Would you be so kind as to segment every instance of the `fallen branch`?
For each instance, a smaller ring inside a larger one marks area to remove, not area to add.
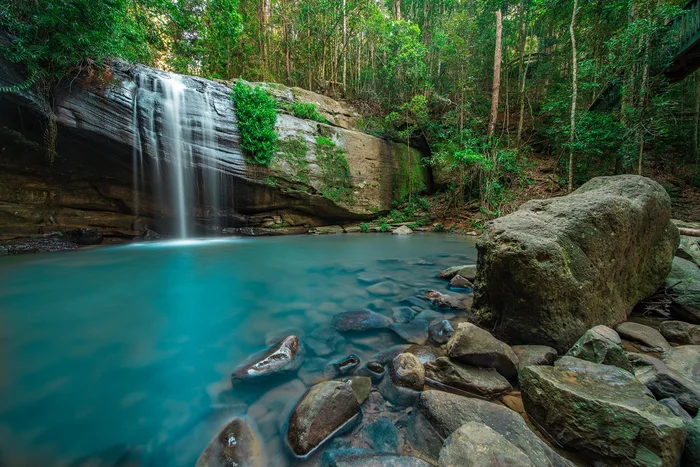
[[[681,235],[685,236],[700,237],[700,229],[696,229],[686,228],[680,227],[679,230]]]

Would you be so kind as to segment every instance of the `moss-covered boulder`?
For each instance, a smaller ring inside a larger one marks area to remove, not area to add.
[[[626,320],[634,305],[657,290],[668,274],[679,240],[678,230],[670,220],[671,206],[669,196],[659,184],[645,177],[626,175],[613,177],[599,177],[590,181],[568,196],[527,202],[518,211],[490,222],[477,244],[479,250],[475,305],[482,319],[496,325],[496,333],[513,344],[544,344],[563,352],[592,326],[602,324],[613,326]]]
[[[679,464],[686,436],[686,430],[682,420],[652,397],[645,386],[630,373],[614,366],[597,364],[570,357],[563,357],[552,366],[533,366],[525,368],[519,375],[524,405],[528,415],[547,431],[563,447],[572,449],[603,465],[632,466],[675,466]]]

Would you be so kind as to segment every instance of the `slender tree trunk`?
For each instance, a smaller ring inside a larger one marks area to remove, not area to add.
[[[524,58],[526,41],[525,4],[524,0],[521,0],[520,5],[521,12],[520,23],[520,48],[519,53],[520,57],[519,68],[519,76],[520,80],[519,93],[519,117],[517,133],[517,143],[520,147],[524,122],[525,100],[525,81],[526,79],[525,58]]]
[[[392,12],[393,20],[397,21],[401,19],[401,0],[392,0]]]
[[[575,141],[576,119],[576,106],[578,94],[578,89],[577,76],[578,72],[577,55],[575,28],[575,23],[578,7],[578,0],[574,0],[571,22],[569,27],[572,47],[572,95],[570,121],[569,153],[568,193],[572,192],[573,188],[574,158],[574,152],[573,145]]]
[[[645,130],[644,119],[647,101],[649,74],[649,49],[650,45],[648,41],[645,46],[644,61],[643,73],[640,96],[640,106],[641,106],[639,126],[640,146],[638,158],[638,174],[642,176],[643,157],[645,146]]]
[[[490,118],[487,132],[489,141],[492,139],[495,128],[498,112],[500,85],[502,54],[502,14],[499,8],[496,12],[496,40],[494,60],[494,66],[493,85]]]
[[[694,120],[694,137],[693,141],[694,145],[694,154],[696,162],[700,162],[700,71],[695,72],[695,97]]]
[[[342,75],[343,91],[345,94],[347,87],[347,21],[346,0],[343,0],[342,5],[343,29],[343,47],[342,51],[343,55],[343,68]]]

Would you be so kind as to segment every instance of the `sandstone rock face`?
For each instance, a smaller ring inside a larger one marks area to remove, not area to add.
[[[285,113],[279,114],[275,130],[279,137],[279,152],[268,168],[250,165],[242,154],[236,115],[231,97],[231,84],[180,75],[113,60],[107,64],[113,80],[106,86],[79,76],[72,84],[53,90],[53,103],[58,125],[58,155],[52,168],[46,164],[40,145],[15,148],[0,155],[0,233],[36,233],[39,226],[50,226],[57,229],[92,226],[102,233],[114,231],[132,233],[151,228],[163,234],[171,233],[174,207],[150,190],[140,188],[134,196],[132,152],[136,145],[142,146],[145,169],[153,169],[159,146],[166,137],[154,121],[162,123],[162,110],[153,102],[164,92],[161,83],[176,80],[183,85],[183,98],[206,101],[206,115],[211,118],[212,138],[193,137],[194,169],[203,173],[212,170],[220,176],[223,204],[215,209],[205,199],[196,199],[189,214],[199,229],[284,226],[290,233],[320,225],[366,219],[388,210],[405,183],[398,175],[408,159],[423,176],[423,184],[429,184],[428,170],[421,167],[419,152],[401,145],[356,131],[353,125],[357,114],[349,106],[316,94],[272,85],[282,102],[314,101],[330,124],[300,119]],[[28,139],[41,143],[43,109],[36,95],[28,90],[18,94],[6,94],[0,104],[3,125],[26,132]],[[324,196],[324,176],[317,136],[332,140],[343,152],[349,166],[348,196],[340,200]],[[4,60],[0,65],[0,86],[11,86],[25,81],[20,71]],[[202,108],[184,118],[193,123],[184,134],[195,134],[201,128]],[[171,155],[161,153],[160,168],[173,163]],[[285,157],[295,147],[296,162]],[[23,110],[23,122],[16,118],[18,106]],[[134,120],[138,123],[139,131],[134,131]]]
[[[516,377],[518,362],[517,357],[509,346],[495,338],[488,332],[470,323],[460,323],[455,333],[446,345],[448,356],[464,363],[471,365],[490,368],[494,368],[506,378]]]
[[[470,467],[495,466],[502,467],[536,467],[525,454],[502,435],[498,433],[483,423],[470,422],[465,424],[448,437],[440,453],[439,462],[439,467],[451,467],[455,466]]]
[[[490,402],[434,390],[429,390],[421,393],[407,426],[407,435],[409,442],[426,455],[437,460],[445,440],[466,423],[473,422],[484,424],[503,437],[526,454],[531,463],[537,466],[574,466],[570,462],[558,455],[528,428],[522,417],[512,410]]]
[[[295,408],[290,419],[286,439],[289,447],[296,457],[306,457],[360,414],[360,407],[351,383],[338,381],[327,381],[311,387],[304,395]]]
[[[631,374],[614,366],[596,364],[571,357],[563,357],[553,366],[529,366],[519,374],[524,403],[527,413],[565,448],[571,448],[605,465],[637,466],[642,465],[675,466],[679,464],[686,435],[682,420],[648,394],[646,387]]]
[[[644,177],[625,175],[593,179],[568,196],[527,202],[516,212],[490,222],[477,244],[479,252],[475,307],[485,320],[498,326],[495,333],[513,343],[550,345],[560,351],[566,350],[590,327],[600,324],[613,326],[626,320],[634,305],[657,290],[668,274],[679,240],[678,230],[670,220],[670,198],[658,183]]]
[[[671,271],[666,280],[664,285],[669,289],[672,295],[672,314],[681,320],[696,324],[700,324],[700,268],[694,263],[678,257],[673,259],[673,265]]]
[[[260,442],[257,435],[246,421],[240,418],[235,418],[224,427],[221,431],[210,443],[202,453],[196,463],[196,467],[217,467],[233,465],[243,467],[264,467]]]
[[[621,346],[622,342],[618,334],[612,329],[605,326],[601,325],[588,330],[574,345],[565,355],[596,363],[613,365],[628,371],[632,371],[632,366],[626,354]]]

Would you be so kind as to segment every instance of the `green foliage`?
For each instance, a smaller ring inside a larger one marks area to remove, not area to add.
[[[369,224],[363,222],[359,224],[360,232],[364,233],[368,233],[370,228]]]
[[[310,173],[307,158],[309,147],[305,139],[301,137],[296,137],[277,141],[278,152],[272,163],[274,167],[285,171],[290,174],[292,181],[304,184],[309,184],[310,179],[309,177]]]
[[[321,191],[322,195],[329,199],[337,202],[352,203],[353,199],[352,181],[349,166],[342,148],[338,147],[332,140],[326,137],[320,136],[316,138],[316,162],[320,170]]]
[[[435,232],[444,232],[445,229],[443,224],[441,223],[438,223],[434,224],[432,231]]]
[[[319,113],[315,104],[310,102],[306,102],[296,101],[291,106],[291,113],[295,116],[299,118],[305,119],[312,120],[322,123],[328,123],[328,121]]]
[[[379,231],[383,233],[388,231],[390,228],[390,227],[387,223],[383,222],[382,222],[379,227]]]
[[[274,130],[277,117],[276,105],[275,100],[268,95],[261,87],[254,88],[240,80],[234,86],[232,94],[238,120],[238,124],[241,135],[241,146],[245,153],[251,157],[255,163],[259,165],[268,166],[277,149],[276,143],[278,137]]]

